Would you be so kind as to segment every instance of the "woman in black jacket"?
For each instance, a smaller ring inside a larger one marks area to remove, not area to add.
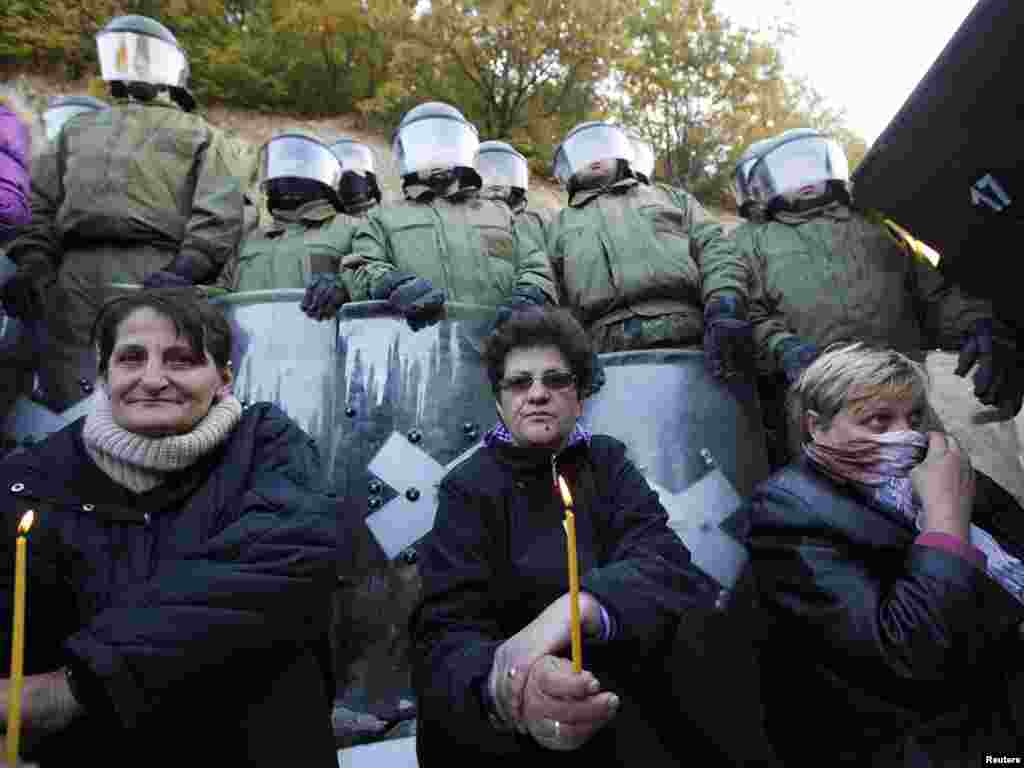
[[[764,618],[761,661],[768,734],[785,765],[820,764],[866,767],[984,765],[986,756],[1019,756],[1024,722],[1024,681],[1019,660],[1023,646],[1019,630],[1024,614],[1024,515],[1011,496],[973,468],[953,436],[927,433],[927,380],[923,368],[899,353],[852,344],[829,349],[804,372],[790,392],[791,428],[803,437],[803,456],[761,485],[741,513]]]
[[[467,759],[515,757],[535,765],[678,765],[674,741],[695,737],[669,702],[664,662],[680,619],[699,600],[705,579],[691,564],[688,551],[667,525],[667,514],[619,441],[583,430],[577,421],[582,412],[581,393],[590,391],[594,357],[584,331],[567,312],[553,309],[533,309],[513,314],[489,339],[486,358],[500,423],[485,436],[484,446],[450,473],[441,484],[438,513],[421,560],[424,595],[412,618],[414,686],[419,700],[418,754],[421,766],[463,764]],[[574,498],[581,592],[584,672],[574,674],[569,659],[570,619],[563,504],[554,484],[555,474],[564,476]]]
[[[13,547],[18,520],[31,508],[36,518],[29,538],[23,744],[42,765],[105,764],[337,765],[330,723],[330,670],[324,668],[329,599],[336,567],[335,503],[318,489],[318,456],[310,438],[276,407],[263,403],[244,410],[231,393],[231,329],[221,314],[186,290],[143,291],[107,304],[94,326],[101,382],[92,412],[27,452],[11,456],[0,465],[0,661],[0,669],[9,665]],[[6,713],[7,680],[0,689],[0,712]]]

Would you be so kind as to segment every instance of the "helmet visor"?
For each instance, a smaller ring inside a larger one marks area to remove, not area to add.
[[[81,105],[69,105],[51,108],[44,111],[42,118],[44,123],[46,136],[47,141],[55,141],[65,123],[73,117],[81,113],[97,111],[93,108]]]
[[[746,194],[765,204],[781,195],[795,193],[803,188],[831,180],[849,181],[849,170],[844,152],[834,140],[818,136],[795,139],[782,144],[761,158],[750,171]]]
[[[343,171],[353,171],[362,175],[369,173],[375,173],[375,160],[372,150],[365,145],[355,142],[341,141],[333,144],[330,148],[341,164]]]
[[[394,152],[401,176],[436,168],[464,167],[472,168],[475,155],[480,144],[475,127],[459,119],[441,116],[430,116],[408,123],[400,128],[394,142]]]
[[[113,31],[101,33],[96,37],[102,78],[106,81],[131,81],[182,88],[187,87],[189,69],[184,53],[180,48],[168,42],[152,36],[128,32]]]
[[[485,186],[517,187],[525,191],[528,187],[528,167],[525,159],[520,155],[501,149],[486,150],[478,154],[476,162],[476,168]]]
[[[633,151],[633,159],[631,165],[632,170],[643,175],[650,180],[653,174],[655,163],[655,159],[652,146],[645,140],[639,137],[631,137],[630,140]]]
[[[266,183],[274,179],[285,178],[302,178],[316,180],[336,190],[342,175],[341,165],[331,150],[322,144],[307,137],[290,134],[286,134],[275,138],[266,144],[261,152],[260,163],[260,188],[265,188]]]
[[[760,159],[760,156],[754,156],[738,164],[736,168],[732,184],[732,190],[738,207],[751,200],[753,196],[750,186],[750,172]]]
[[[563,185],[567,185],[572,176],[592,163],[607,159],[622,159],[632,163],[633,159],[632,147],[626,134],[619,128],[608,124],[596,123],[571,134],[559,147],[556,153],[553,170],[555,175]]]

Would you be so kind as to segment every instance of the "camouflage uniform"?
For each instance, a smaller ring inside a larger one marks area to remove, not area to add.
[[[242,227],[243,200],[241,187],[227,158],[221,137],[199,116],[187,113],[171,102],[160,99],[142,103],[119,99],[111,109],[83,114],[65,124],[56,145],[54,173],[39,177],[33,196],[33,223],[11,246],[10,256],[17,263],[44,258],[60,271],[45,300],[47,327],[55,342],[43,355],[42,366],[50,368],[48,399],[62,409],[82,397],[78,378],[94,378],[95,363],[89,341],[93,321],[102,303],[113,295],[109,283],[141,283],[146,276],[169,265],[179,253],[188,260],[201,281],[212,281],[238,245]]]
[[[602,189],[577,191],[551,224],[547,236],[549,251],[562,288],[562,298],[584,325],[601,353],[664,346],[701,346],[703,333],[703,303],[720,291],[747,295],[748,266],[734,255],[731,242],[724,238],[721,228],[690,194],[669,187],[644,185],[629,177]]]
[[[351,271],[345,275],[353,301],[369,300],[372,286],[389,271],[397,270],[428,279],[437,287],[446,291],[448,301],[497,306],[517,288],[538,287],[553,303],[557,297],[551,266],[544,248],[527,229],[518,225],[507,205],[482,198],[473,190],[438,197],[414,187],[407,189],[407,200],[369,211],[366,222],[356,230],[351,254],[343,258],[343,266]]]
[[[975,465],[1024,502],[1024,476],[1020,438],[1024,417],[991,425],[993,411],[973,398],[971,380],[953,375],[957,354],[936,350],[960,350],[975,322],[993,316],[991,303],[970,296],[944,278],[940,272],[895,239],[887,228],[867,215],[836,202],[822,208],[798,214],[777,212],[773,220],[761,224],[745,223],[733,233],[738,253],[749,260],[754,270],[751,311],[760,369],[766,374],[780,370],[776,352],[783,340],[795,336],[822,349],[833,342],[855,340],[895,349],[925,364],[933,379],[929,402],[939,423],[957,434]]]
[[[241,247],[237,258],[228,263],[217,284],[232,291],[244,291],[282,289],[305,289],[313,273],[339,272],[342,257],[350,252],[354,231],[363,218],[339,213],[329,202],[318,200],[307,203],[293,211],[276,211],[272,223],[248,237]]]

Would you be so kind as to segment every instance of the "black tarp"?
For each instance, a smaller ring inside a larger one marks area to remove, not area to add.
[[[941,253],[943,271],[973,293],[994,300],[998,315],[1024,333],[1024,272],[1022,240],[1024,233],[1024,90],[1019,81],[1024,62],[1024,2],[1020,0],[980,0],[853,174],[855,197],[859,206],[880,210]]]

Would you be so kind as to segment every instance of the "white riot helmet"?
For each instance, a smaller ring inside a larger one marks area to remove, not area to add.
[[[336,204],[338,186],[342,176],[342,165],[332,151],[316,137],[298,130],[281,133],[269,140],[260,150],[259,167],[259,186],[268,196],[271,207],[293,207],[297,204],[319,198],[325,198]]]
[[[412,109],[404,115],[393,137],[393,153],[397,163],[399,175],[403,177],[441,169],[467,168],[472,170],[474,158],[479,147],[478,131],[456,108],[441,102],[427,102]]]
[[[367,144],[351,139],[345,138],[337,140],[330,144],[330,149],[340,162],[342,169],[342,177],[338,190],[342,205],[347,210],[353,207],[363,207],[371,199],[379,203],[382,197],[377,180],[375,154]]]
[[[529,183],[529,170],[526,158],[508,143],[498,141],[481,142],[475,162],[475,166],[482,180],[484,188],[501,188],[508,203],[514,207],[525,202]]]
[[[631,170],[640,180],[647,184],[651,183],[655,166],[655,155],[651,143],[634,130],[628,130],[627,134],[633,150],[633,159],[631,163]]]
[[[552,168],[553,174],[571,193],[573,177],[581,171],[588,168],[592,163],[609,159],[615,159],[630,166],[633,161],[633,149],[628,137],[621,127],[608,122],[593,121],[580,124],[571,130],[556,150]]]
[[[185,53],[169,29],[154,19],[139,14],[114,17],[96,36],[99,61],[102,79],[110,83],[141,83],[156,87],[166,87],[183,108],[192,109],[196,105],[188,87],[190,69]]]
[[[109,105],[98,99],[83,95],[59,97],[51,99],[42,116],[47,141],[55,141],[65,123],[74,116],[87,112],[98,111],[109,109]]]
[[[769,211],[781,208],[797,210],[818,206],[835,199],[849,200],[849,169],[846,155],[838,143],[814,130],[805,128],[787,131],[759,146],[759,156],[746,173],[743,192],[744,198],[756,201]]]

